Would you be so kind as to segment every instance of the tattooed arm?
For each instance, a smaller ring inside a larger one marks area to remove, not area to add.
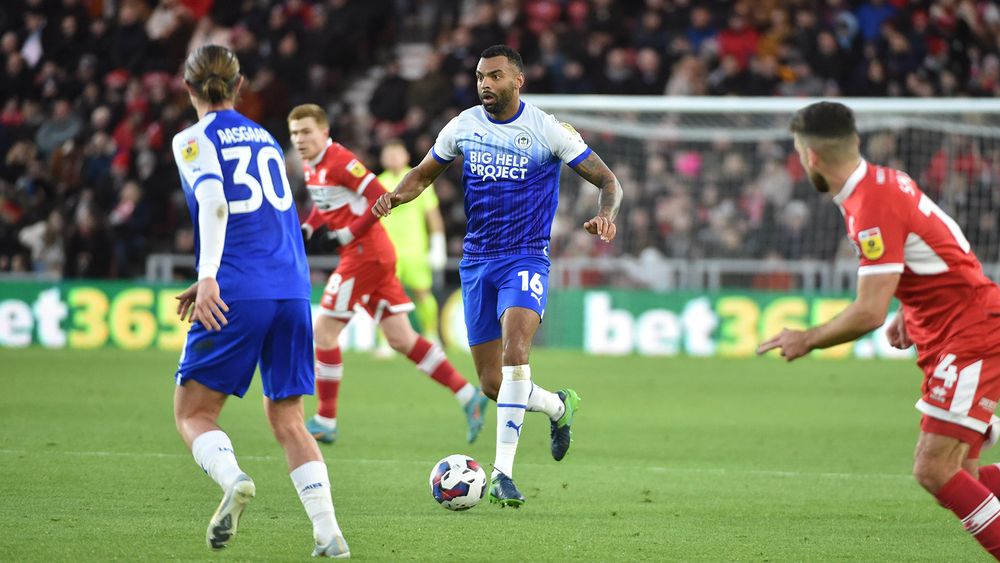
[[[589,233],[600,236],[602,241],[609,242],[616,236],[616,228],[614,221],[619,211],[623,195],[622,187],[614,174],[597,154],[596,152],[592,152],[574,168],[577,173],[600,190],[599,201],[599,211],[593,218],[585,222],[583,226]]]

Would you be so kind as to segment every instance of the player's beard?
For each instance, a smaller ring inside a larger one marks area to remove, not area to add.
[[[823,193],[827,193],[831,190],[829,184],[821,174],[814,170],[808,170],[807,173],[810,181],[818,192]]]
[[[513,94],[509,91],[491,91],[494,100],[490,103],[483,102],[483,94],[480,90],[479,95],[480,99],[485,110],[492,115],[500,115],[506,111],[510,103]]]

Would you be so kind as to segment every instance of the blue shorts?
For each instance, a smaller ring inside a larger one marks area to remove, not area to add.
[[[460,265],[460,272],[465,318],[470,346],[501,338],[500,318],[509,307],[521,307],[533,310],[543,317],[547,298],[547,290],[550,262],[546,256],[511,256],[492,260],[470,262],[463,259]]]
[[[241,300],[228,303],[229,312],[225,314],[228,322],[219,332],[208,331],[198,322],[193,323],[188,333],[175,376],[177,386],[192,379],[218,392],[242,397],[251,383],[255,369],[259,364],[264,394],[275,401],[294,396],[314,394],[313,338],[311,308],[308,299],[286,299],[282,300]]]

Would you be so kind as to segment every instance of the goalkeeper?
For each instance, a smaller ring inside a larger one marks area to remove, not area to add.
[[[398,278],[413,299],[415,307],[414,313],[423,336],[432,341],[439,342],[439,307],[432,290],[434,274],[441,272],[446,265],[447,257],[443,220],[439,208],[438,200],[431,185],[410,205],[401,207],[390,216],[381,220],[396,251],[397,257],[396,272]],[[381,152],[381,164],[385,171],[376,178],[386,190],[392,191],[411,168],[409,164],[410,155],[402,141],[394,140],[386,144]]]

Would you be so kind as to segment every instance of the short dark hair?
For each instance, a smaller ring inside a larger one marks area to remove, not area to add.
[[[503,56],[507,58],[509,62],[517,68],[519,72],[523,72],[524,68],[522,57],[516,50],[506,45],[499,44],[488,47],[481,53],[480,58],[491,58],[501,56]]]
[[[852,110],[842,103],[824,101],[811,104],[797,111],[790,124],[790,131],[795,134],[820,139],[838,139],[851,137],[857,134],[855,119]]]

